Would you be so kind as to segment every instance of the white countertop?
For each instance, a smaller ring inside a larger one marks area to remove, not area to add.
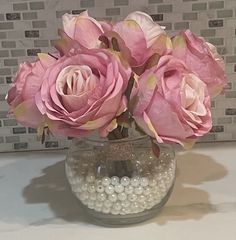
[[[50,152],[0,153],[0,240],[48,240],[111,240],[177,240],[236,240],[236,142],[231,143],[198,144],[190,151],[177,153],[178,165],[178,174],[174,191],[170,199],[161,214],[155,218],[139,225],[123,228],[106,228],[91,224],[78,206],[75,198],[71,192],[65,177],[64,168],[65,151]]]

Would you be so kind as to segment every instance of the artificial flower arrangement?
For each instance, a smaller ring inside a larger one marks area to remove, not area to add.
[[[17,73],[13,84],[8,93],[7,100],[13,114],[22,125],[38,129],[39,135],[43,136],[46,131],[56,135],[75,137],[86,136],[96,130],[102,138],[114,139],[128,137],[128,128],[133,125],[140,131],[148,135],[159,143],[168,142],[178,143],[186,147],[190,146],[200,137],[209,132],[212,126],[211,111],[210,112],[211,99],[222,92],[226,85],[226,79],[223,61],[213,45],[196,36],[188,30],[183,31],[172,37],[168,36],[163,27],[155,23],[150,16],[142,12],[134,12],[128,15],[123,21],[115,22],[98,21],[88,15],[87,10],[78,15],[64,14],[63,19],[63,30],[59,30],[60,39],[55,44],[56,51],[51,53],[40,53],[35,61],[21,64]]]

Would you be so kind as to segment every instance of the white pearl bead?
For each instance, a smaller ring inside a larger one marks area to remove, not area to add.
[[[89,202],[87,206],[88,206],[89,209],[94,209],[94,202]]]
[[[119,214],[119,210],[113,209],[112,208],[111,213],[114,215],[118,215]]]
[[[89,193],[93,193],[96,192],[96,188],[94,184],[90,184],[88,187],[88,191]]]
[[[120,177],[115,176],[111,177],[111,183],[112,185],[116,185],[119,184],[119,178]]]
[[[146,187],[146,189],[145,187],[143,193],[146,197],[146,195],[150,194],[151,190],[151,188],[150,187]]]
[[[106,198],[106,194],[104,193],[98,193],[97,196],[97,200],[100,201],[104,201]]]
[[[105,191],[107,194],[111,194],[114,193],[114,187],[112,185],[108,185],[107,187],[106,185]]]
[[[109,177],[103,177],[102,180],[102,185],[106,187],[107,186],[110,184],[111,180]]]
[[[82,201],[87,200],[89,196],[90,195],[86,192],[82,192],[79,196],[79,199]]]
[[[135,177],[131,178],[131,184],[133,187],[137,187],[140,183],[140,181],[139,177]]]
[[[113,209],[118,210],[118,211],[122,209],[120,208],[122,208],[120,203],[119,202],[115,202],[113,205]]]
[[[99,193],[100,193],[104,192],[104,188],[103,185],[99,185],[96,187],[96,191]]]
[[[91,183],[95,181],[95,176],[92,174],[88,174],[86,177],[86,182]]]
[[[148,186],[149,182],[148,178],[146,177],[142,177],[140,180],[140,185],[144,187]]]
[[[134,189],[134,193],[139,195],[143,193],[143,187],[141,186],[139,186]]]
[[[95,206],[94,209],[95,211],[100,212],[102,211],[102,208],[97,206]]]
[[[124,186],[120,184],[116,184],[118,185],[115,185],[115,191],[118,193],[120,193],[124,191]]]
[[[125,192],[126,194],[130,194],[133,193],[133,189],[134,190],[132,186],[130,185],[129,185],[125,187]]]
[[[112,206],[112,202],[111,201],[107,199],[107,200],[104,201],[104,206],[107,206],[105,207],[110,208]]]
[[[128,195],[128,197],[129,201],[133,202],[137,199],[137,195],[135,194],[132,194]]]
[[[102,207],[103,206],[103,202],[101,201],[96,201],[95,203],[95,207]]]
[[[157,181],[156,180],[152,178],[152,179],[149,180],[149,186],[153,187],[157,185]]]
[[[112,202],[116,202],[117,200],[117,194],[115,193],[111,194],[108,196],[108,199]]]
[[[146,198],[144,195],[140,195],[138,198],[138,200],[140,203],[145,202]]]
[[[128,186],[130,183],[130,178],[126,176],[125,176],[121,178],[121,184],[124,186]]]
[[[84,183],[81,187],[82,191],[87,191],[89,184],[88,183]]]
[[[94,191],[94,193],[90,193],[89,195],[89,199],[93,201],[95,201],[97,199],[97,195]]]
[[[118,199],[121,201],[123,201],[127,199],[127,195],[123,192],[118,194]]]
[[[108,214],[110,212],[110,208],[106,207],[103,207],[102,210],[102,212]]]
[[[129,200],[125,200],[121,202],[122,207],[126,208],[130,206],[130,204],[131,204]]]

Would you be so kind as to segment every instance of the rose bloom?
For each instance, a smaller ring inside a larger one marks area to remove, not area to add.
[[[156,138],[158,142],[174,142],[179,143],[187,147],[192,144],[198,137],[202,136],[210,130],[212,126],[210,107],[210,99],[206,85],[206,84],[193,73],[188,70],[182,61],[171,56],[164,56],[160,58],[158,65],[146,71],[140,77],[132,93],[133,111],[133,116],[140,128],[146,132],[149,135]]]
[[[117,43],[116,50],[120,50],[132,67],[142,67],[147,62],[149,58],[156,54],[160,55],[165,54],[173,47],[170,39],[166,34],[162,27],[155,23],[150,16],[142,12],[134,12],[130,14],[122,21],[113,24],[113,23],[102,21],[98,21],[88,15],[87,10],[78,15],[65,14],[63,17],[63,27],[65,34],[60,34],[64,40],[58,45],[64,44],[62,42],[67,42],[68,45],[75,46],[74,40],[78,43],[77,48],[81,47],[90,48],[109,48],[114,47],[113,45],[112,38],[116,39]],[[57,47],[61,49],[61,46]]]
[[[224,64],[223,60],[217,52],[216,48],[211,44],[196,36],[188,30],[184,31],[186,32],[181,32],[172,39],[173,46],[173,50],[172,55],[180,59],[185,62],[186,66],[193,72],[203,81],[206,83],[209,92],[211,96],[215,96],[222,92],[222,91],[226,86],[226,82],[227,82],[225,73]]]
[[[34,128],[38,127],[42,121],[43,117],[39,111],[35,103],[35,95],[39,90],[42,84],[42,77],[46,69],[46,65],[51,63],[55,59],[46,54],[41,54],[46,61],[44,62],[38,59],[37,61],[30,63],[26,62],[26,63],[21,64],[15,78],[12,86],[8,93],[7,97],[7,101],[13,114],[14,114],[18,122],[23,125],[28,126]]]
[[[57,63],[48,68],[44,75],[41,90],[36,95],[36,103],[41,113],[47,117],[47,123],[50,131],[55,134],[70,136],[81,136],[86,135],[92,131],[98,129],[101,136],[105,136],[117,126],[115,117],[126,110],[126,99],[123,94],[127,86],[131,73],[130,68],[121,64],[118,56],[106,50],[85,50],[72,54],[66,55],[58,60]]]

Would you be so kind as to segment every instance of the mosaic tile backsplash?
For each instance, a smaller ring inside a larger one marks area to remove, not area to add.
[[[46,149],[57,148],[65,148],[68,144],[68,139],[49,137],[43,145],[37,138],[35,129],[27,128],[21,126],[17,124],[16,120],[7,116],[8,107],[5,101],[5,96],[13,77],[19,63],[23,61],[32,59],[40,52],[45,52],[53,50],[53,42],[58,38],[57,34],[57,30],[61,25],[61,16],[67,12],[78,14],[87,8],[93,17],[100,19],[111,19],[118,20],[124,17],[132,11],[139,10],[149,13],[155,21],[164,26],[169,33],[172,34],[183,29],[189,28],[194,32],[207,40],[217,46],[219,52],[225,59],[229,85],[224,95],[218,97],[212,102],[213,122],[214,126],[209,134],[201,139],[201,141],[229,141],[236,140],[236,0],[213,1],[205,0],[65,0],[47,0],[43,1],[25,0],[0,0],[0,101],[0,152],[9,151]]]

